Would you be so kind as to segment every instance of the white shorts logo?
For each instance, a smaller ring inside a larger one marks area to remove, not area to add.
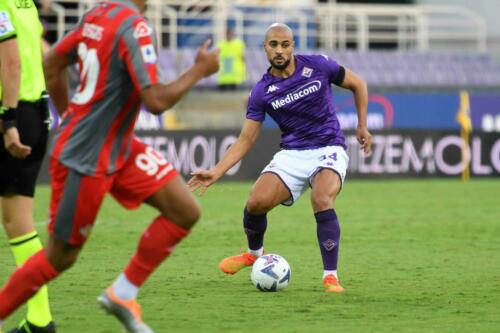
[[[141,46],[141,52],[144,62],[148,64],[154,64],[157,62],[157,58],[155,50],[153,45],[152,44],[148,44],[148,45]]]

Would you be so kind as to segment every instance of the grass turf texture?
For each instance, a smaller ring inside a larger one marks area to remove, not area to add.
[[[348,181],[336,204],[342,230],[339,277],[347,292],[343,295],[324,294],[321,285],[322,266],[316,236],[316,228],[309,201],[309,192],[291,208],[279,207],[270,213],[265,242],[267,252],[274,252],[286,257],[292,268],[291,283],[286,290],[276,293],[261,293],[251,285],[249,269],[233,276],[226,276],[217,269],[219,259],[235,254],[247,245],[242,229],[241,214],[252,183],[224,183],[213,186],[200,201],[203,208],[203,217],[192,233],[142,288],[139,299],[143,307],[144,319],[158,332],[483,332],[499,332],[500,325],[500,179],[483,179],[464,184],[456,180],[412,180]],[[92,236],[76,265],[50,285],[51,306],[61,333],[91,333],[121,332],[115,319],[102,313],[96,306],[96,298],[121,270],[134,250],[141,231],[156,213],[147,207],[127,212],[109,197],[101,210]],[[36,203],[36,220],[44,238],[49,194],[48,187],[38,187]],[[4,282],[13,268],[13,261],[3,232],[0,237],[0,282]],[[25,311],[21,309],[6,321],[6,329],[17,324]]]

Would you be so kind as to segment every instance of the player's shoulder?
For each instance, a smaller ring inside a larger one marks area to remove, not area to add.
[[[262,80],[258,82],[252,87],[252,88],[249,95],[249,98],[252,99],[261,98],[259,97],[263,95],[263,85]]]
[[[128,4],[121,2],[105,2],[100,4],[103,6],[109,6],[107,9],[107,15],[99,15],[102,19],[103,16],[108,18],[113,26],[117,26],[121,28],[121,29],[117,31],[126,31],[131,29],[135,29],[140,30],[135,34],[139,33],[143,34],[147,33],[152,34],[152,29],[150,28],[146,18],[135,8],[132,7]],[[98,16],[99,12],[94,13]]]
[[[266,79],[266,77],[264,74],[263,78],[256,83],[251,90],[249,97],[250,100],[260,101],[265,93],[266,85],[267,87],[268,83]]]
[[[127,32],[132,34],[135,39],[149,38],[153,36],[153,29],[147,19],[140,15],[132,15],[130,19],[126,21],[122,29]]]
[[[305,64],[307,64],[310,66],[320,65],[330,61],[336,61],[326,54],[306,54],[308,55],[301,54],[297,54],[296,57]]]
[[[14,8],[13,8],[6,3],[3,3],[3,1],[0,1],[0,28],[4,29],[4,24],[8,22],[12,22],[14,17],[13,18],[14,13],[13,12]]]
[[[8,2],[0,1],[0,13],[7,13],[7,14],[13,9],[9,6]]]

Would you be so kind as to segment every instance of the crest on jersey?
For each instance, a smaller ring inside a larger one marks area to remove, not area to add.
[[[7,12],[2,11],[1,13],[0,11],[0,37],[2,37],[6,35],[15,31],[13,25]]]
[[[270,85],[268,88],[267,93],[268,94],[276,91],[280,89],[278,87],[274,85]]]
[[[137,26],[136,26],[133,34],[134,38],[138,39],[144,37],[150,36],[152,33],[152,29],[144,22],[139,22]]]
[[[141,46],[141,51],[142,57],[145,63],[150,64],[154,64],[157,62],[157,58],[155,50],[153,45],[151,44],[146,44],[148,45]]]
[[[305,77],[310,78],[312,74],[313,70],[313,69],[308,67],[304,67],[302,71],[302,76]]]

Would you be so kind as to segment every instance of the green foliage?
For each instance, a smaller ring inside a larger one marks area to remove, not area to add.
[[[500,181],[496,179],[483,179],[464,184],[456,180],[412,180],[348,181],[336,203],[342,231],[339,274],[343,285],[347,290],[346,295],[333,295],[322,293],[321,280],[322,270],[314,220],[307,193],[292,208],[278,207],[269,214],[269,225],[265,241],[267,252],[274,252],[286,257],[292,268],[292,280],[287,289],[278,293],[263,293],[256,290],[250,282],[250,270],[243,271],[234,276],[226,276],[217,269],[218,261],[247,247],[240,218],[251,183],[225,183],[213,186],[200,200],[203,210],[202,219],[192,233],[142,288],[140,295],[145,320],[158,332],[478,332],[500,332]],[[97,308],[96,298],[119,273],[133,252],[142,231],[156,213],[148,207],[133,211],[125,210],[109,198],[102,209],[92,236],[76,265],[51,284],[49,290],[54,315],[61,333],[96,333],[119,332],[120,328],[114,318],[107,316]],[[40,187],[37,194],[35,219],[44,236],[49,194],[47,187]],[[0,281],[4,282],[14,266],[4,234],[0,238]],[[7,320],[7,328],[15,325],[25,312],[21,310]]]

